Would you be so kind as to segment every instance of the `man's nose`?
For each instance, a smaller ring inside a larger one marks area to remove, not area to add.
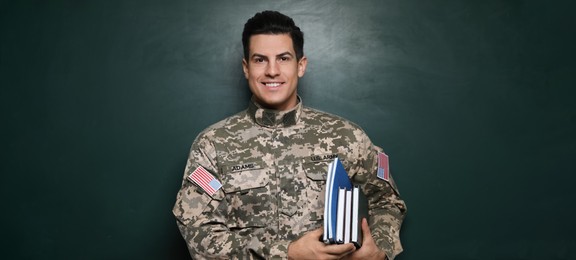
[[[277,63],[275,62],[269,62],[266,71],[266,75],[270,77],[275,77],[279,75],[279,68]]]

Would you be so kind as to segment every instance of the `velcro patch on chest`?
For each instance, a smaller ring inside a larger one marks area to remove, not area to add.
[[[338,157],[338,154],[325,154],[323,155],[311,155],[309,158],[310,162],[317,162],[326,161],[330,161]]]
[[[252,162],[248,163],[244,163],[244,164],[233,165],[229,166],[228,171],[231,172],[238,172],[248,170],[252,170],[261,169],[262,167],[262,165],[258,163]]]

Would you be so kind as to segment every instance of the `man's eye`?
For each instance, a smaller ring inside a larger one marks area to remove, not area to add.
[[[264,61],[264,59],[262,58],[255,58],[254,61],[256,63],[263,63]]]
[[[280,59],[279,57],[280,61],[288,61],[291,59],[288,57],[280,57]]]

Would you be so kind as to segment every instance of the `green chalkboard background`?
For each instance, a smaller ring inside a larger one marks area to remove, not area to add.
[[[576,259],[576,175],[576,4],[572,1],[451,1],[347,0],[293,1],[93,0],[13,1],[0,1],[1,215],[1,259],[189,259],[171,212],[191,141],[207,126],[246,107],[250,95],[241,72],[241,32],[244,22],[256,12],[270,8],[291,15],[305,32],[309,68],[299,88],[305,104],[346,117],[362,126],[376,143],[391,156],[391,169],[410,210],[401,232],[405,251],[398,259]]]

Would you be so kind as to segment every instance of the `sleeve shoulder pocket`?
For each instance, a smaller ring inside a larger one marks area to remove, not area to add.
[[[204,212],[209,204],[213,198],[204,192],[200,191],[198,187],[188,182],[185,182],[180,190],[177,195],[177,199],[172,211],[174,215],[182,224],[187,225],[194,220]]]

